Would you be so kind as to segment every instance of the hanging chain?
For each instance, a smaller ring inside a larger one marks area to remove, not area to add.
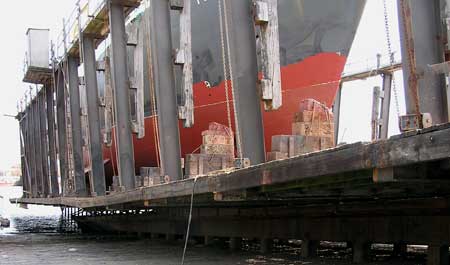
[[[392,46],[390,30],[390,26],[388,13],[387,6],[387,0],[383,0],[384,16],[385,29],[387,46],[390,59],[390,66],[393,66],[395,63],[394,53],[392,51]],[[392,73],[392,87],[394,95],[394,99],[395,103],[397,117],[400,117],[400,111],[398,95],[395,77],[395,73]]]

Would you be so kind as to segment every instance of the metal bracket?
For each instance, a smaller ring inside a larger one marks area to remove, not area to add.
[[[432,126],[432,118],[430,114],[428,113],[422,113],[420,114],[410,114],[402,116],[399,117],[399,124],[400,130],[401,132],[405,132],[412,131],[420,129],[428,128]]]
[[[259,27],[260,41],[260,54],[260,64],[262,75],[262,77],[259,81],[259,85],[266,110],[276,110],[281,107],[282,103],[281,75],[280,62],[278,14],[277,5],[279,0],[253,0],[254,14],[254,19],[255,25]]]
[[[171,9],[180,11],[180,48],[174,51],[174,64],[182,67],[182,73],[181,90],[183,94],[184,104],[185,105],[179,106],[178,113],[179,119],[184,120],[183,125],[186,129],[192,127],[194,123],[194,113],[193,90],[192,52],[191,17],[191,0],[171,0],[170,5]]]

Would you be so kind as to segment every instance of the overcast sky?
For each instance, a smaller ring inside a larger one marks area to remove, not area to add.
[[[1,70],[0,75],[2,83],[2,94],[0,98],[0,114],[16,114],[16,106],[18,99],[22,98],[27,86],[21,82],[23,75],[23,63],[26,44],[25,33],[28,27],[41,28],[49,28],[53,37],[60,31],[63,16],[68,16],[75,4],[75,0],[24,0],[20,1],[6,1],[3,5],[3,11],[0,17],[0,25],[3,36],[0,46],[0,64]],[[381,81],[378,77],[367,80],[344,84],[340,139],[346,142],[365,141],[370,140],[370,118],[372,99],[372,87],[381,85]],[[377,52],[384,55],[386,60],[387,50],[384,26],[383,5],[381,0],[368,0],[366,8],[348,61],[349,65],[347,71],[374,65]],[[6,169],[13,165],[18,164],[20,160],[19,147],[19,132],[17,120],[2,116],[0,118],[1,135],[0,140],[0,169]],[[392,40],[394,44],[393,50],[398,52],[399,50],[395,0],[389,0],[389,15],[391,19]],[[400,72],[396,76],[397,87],[400,95],[400,106],[403,113],[403,83]],[[392,104],[391,134],[398,133],[394,98]]]

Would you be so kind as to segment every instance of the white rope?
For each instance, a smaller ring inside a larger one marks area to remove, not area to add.
[[[242,158],[243,156],[240,132],[238,119],[236,107],[237,96],[235,92],[235,83],[233,75],[233,69],[231,61],[231,52],[229,36],[228,20],[227,7],[227,2],[222,0],[220,0],[223,4],[224,10],[223,14],[224,18],[225,30],[226,42],[228,57],[229,68],[231,84],[231,88],[233,100],[233,111],[235,119],[236,142],[237,144],[238,158]],[[231,9],[229,12],[231,13]]]
[[[225,92],[227,115],[228,127],[232,130],[231,112],[229,98],[229,93],[228,74],[226,64],[226,55],[225,46],[223,25],[222,6],[222,1],[218,1],[220,32],[221,45],[222,55],[223,70],[224,78],[224,82]]]
[[[196,177],[194,178],[193,179],[193,186],[191,196],[190,207],[188,221],[187,232],[186,230],[185,240],[182,258],[181,265],[184,265],[186,252],[187,250],[187,246],[190,232],[190,228],[192,219],[193,205],[194,200],[195,188],[197,180],[197,177]]]
[[[154,80],[153,76],[152,61],[153,61],[152,56],[150,45],[151,35],[150,15],[149,11],[146,12],[148,13],[144,13],[145,19],[146,20],[145,25],[146,26],[145,31],[146,35],[145,37],[148,41],[146,45],[147,56],[148,72],[150,82],[149,86],[150,90],[151,101],[153,116],[153,131],[154,137],[157,166],[160,167],[162,165],[160,156],[161,152],[159,132],[159,127],[157,110],[156,105],[156,93],[154,83],[152,80]],[[147,4],[147,10],[151,10],[150,9],[150,2],[149,0],[145,3]],[[161,172],[164,172],[164,169],[161,168]]]

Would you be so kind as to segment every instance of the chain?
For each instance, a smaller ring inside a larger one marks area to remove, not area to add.
[[[390,57],[390,66],[394,65],[395,63],[394,53],[392,51],[392,46],[390,30],[390,26],[388,13],[387,6],[387,0],[383,0],[384,16],[385,29],[387,46],[389,55]],[[395,75],[393,72],[392,77],[392,87],[394,95],[395,104],[397,117],[400,117],[400,109],[399,104],[398,95],[395,77]]]

